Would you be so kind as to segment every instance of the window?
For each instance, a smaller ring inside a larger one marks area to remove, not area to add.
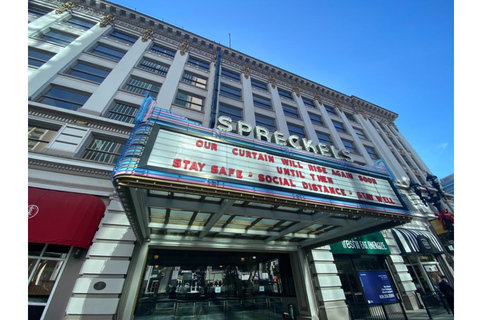
[[[115,30],[109,35],[109,37],[118,41],[132,45],[136,42],[137,38],[137,37],[132,36],[122,32]]]
[[[111,108],[107,116],[107,118],[128,123],[133,123],[138,110],[138,107],[132,106],[124,103],[116,102],[115,102],[114,106]]]
[[[329,135],[324,133],[316,132],[316,134],[320,143],[322,143],[326,145],[332,145],[331,140]]]
[[[372,147],[364,146],[371,159],[375,160],[379,159],[379,157],[375,151]]]
[[[38,126],[34,126],[28,125],[28,151],[32,151],[39,152],[43,151],[46,147],[52,140],[56,134],[57,130],[54,130]]]
[[[106,69],[96,66],[83,62],[78,62],[75,66],[71,68],[68,72],[70,75],[98,83],[101,83],[108,75],[110,71]]]
[[[243,119],[243,115],[242,110],[237,108],[225,105],[220,103],[219,106],[219,112],[218,116],[227,116],[231,118],[232,120],[236,121],[240,121]]]
[[[278,87],[278,92],[280,96],[281,97],[291,100],[292,100],[292,98],[291,93],[279,88]]]
[[[262,90],[267,91],[267,86],[266,84],[256,80],[255,81],[252,77],[251,79],[251,83],[252,87]]]
[[[197,59],[193,57],[190,57],[187,63],[191,65],[207,71],[209,71],[210,67],[210,63],[205,62],[201,60]]]
[[[72,42],[78,37],[76,36],[62,32],[53,30],[51,30],[41,35],[40,38],[46,41],[47,41],[59,44],[65,46],[69,45]]]
[[[90,52],[96,55],[101,56],[108,59],[116,61],[120,61],[123,56],[126,55],[124,51],[101,44],[99,44]]]
[[[221,73],[222,77],[224,77],[230,80],[237,81],[239,82],[240,80],[240,75],[231,71],[227,70],[222,68]]]
[[[338,132],[346,132],[346,131],[342,123],[334,121],[332,121],[332,122],[334,126]]]
[[[34,15],[37,18],[43,16],[53,10],[51,9],[45,8],[33,5],[29,2],[28,5],[28,12],[30,15]]]
[[[157,54],[159,54],[170,58],[174,58],[175,54],[175,51],[171,50],[157,44],[153,44],[150,50]]]
[[[311,120],[312,124],[316,125],[320,125],[321,127],[323,124],[323,120],[322,122],[321,116],[314,114],[309,113],[309,116]]]
[[[305,138],[305,134],[303,128],[303,127],[296,125],[288,123],[287,122],[287,126],[289,130],[289,134],[292,135],[296,135],[301,138]]]
[[[326,105],[324,105],[325,108],[327,112],[328,113],[332,115],[337,115],[337,114],[334,108]]]
[[[255,114],[256,121],[256,125],[259,126],[261,126],[267,128],[270,132],[274,132],[276,129],[275,120],[272,118],[267,117],[259,114]]]
[[[176,98],[174,102],[175,104],[195,110],[200,111],[202,111],[204,102],[204,98],[196,96],[194,96],[188,93],[179,90],[177,94]]]
[[[203,77],[196,75],[193,74],[186,71],[185,70],[182,80],[182,82],[195,86],[200,88],[205,89],[207,88],[207,79]]]
[[[56,54],[54,53],[40,50],[28,47],[28,65],[38,67],[40,67],[52,57]]]
[[[364,131],[360,129],[356,128],[353,128],[356,133],[357,134],[359,138],[367,140],[367,136],[366,138]]]
[[[342,141],[344,145],[346,150],[350,151],[352,153],[357,153],[357,150],[353,142],[347,140],[343,140],[342,138]]]
[[[253,95],[253,102],[254,106],[263,108],[271,110],[271,105],[270,100],[259,96]]]
[[[309,99],[305,98],[302,97],[303,103],[304,101],[305,106],[313,108],[315,108],[315,106],[314,101]]]
[[[160,89],[160,85],[159,84],[155,84],[144,80],[142,80],[135,78],[130,78],[124,88],[125,89],[136,94],[143,95],[147,92],[155,99]]]
[[[67,246],[50,244],[28,243],[28,300],[29,304],[28,309],[29,316],[36,315],[35,319],[40,319],[49,298],[65,264],[69,252],[71,247]]]
[[[226,96],[237,100],[242,100],[241,91],[241,89],[234,88],[221,83],[220,88],[220,95]]]
[[[65,21],[66,24],[79,28],[87,30],[94,26],[96,24],[92,22],[91,22],[81,19],[73,17]]]
[[[83,159],[113,164],[115,164],[117,161],[123,148],[124,144],[119,142],[109,140],[102,138],[94,138],[87,147],[84,152],[82,156]]]
[[[294,118],[298,118],[298,112],[296,108],[289,106],[287,106],[282,104],[282,106],[285,116],[293,117]]]
[[[61,87],[53,86],[38,99],[38,103],[39,102],[66,109],[75,110],[83,106],[90,96],[90,94],[85,93]]]
[[[346,112],[344,113],[347,119],[352,122],[358,122],[354,119],[356,118],[352,115],[354,114],[346,113]]]
[[[167,73],[169,68],[168,66],[148,59],[144,58],[140,63],[138,67],[141,69],[163,76],[166,76]]]

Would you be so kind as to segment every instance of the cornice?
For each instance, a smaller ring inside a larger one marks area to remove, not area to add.
[[[128,137],[133,127],[133,125],[118,121],[113,120],[103,117],[96,116],[85,113],[75,112],[65,109],[57,108],[37,102],[29,101],[28,114],[29,119],[48,120],[52,122],[57,122],[60,124],[68,123],[86,127],[98,131],[105,131],[109,133],[113,133],[116,135],[120,135]]]
[[[72,174],[87,177],[110,180],[110,174],[113,169],[113,165],[104,165],[77,159],[73,159],[55,156],[47,155],[39,153],[29,152],[28,157],[28,165],[29,169],[39,169],[52,172],[63,173],[70,175]]]
[[[272,75],[277,85],[291,89],[293,93],[296,85],[300,92],[307,96],[318,96],[323,101],[342,110],[347,110],[351,112],[364,114],[378,121],[393,122],[399,115],[354,96],[349,96],[274,66],[225,46],[159,20],[150,16],[107,1],[96,0],[73,0],[74,6],[71,10],[76,11],[81,11],[99,18],[109,15],[115,15],[112,25],[137,32],[142,36],[148,29],[149,37],[160,41],[169,43],[171,46],[180,49],[185,42],[188,46],[187,51],[206,56],[209,61],[214,61],[218,49],[222,49],[222,58],[228,65],[241,71],[247,66],[251,74],[268,81]],[[60,7],[65,1],[53,0],[44,1]],[[31,1],[39,4],[43,1]]]

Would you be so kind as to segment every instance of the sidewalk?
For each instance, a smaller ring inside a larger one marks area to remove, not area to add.
[[[432,313],[432,317],[430,319],[426,310],[422,309],[423,310],[413,310],[415,311],[410,310],[406,310],[406,315],[407,313],[408,320],[427,320],[431,319],[436,320],[453,320],[455,315],[451,314],[447,314],[446,312],[441,314],[436,313]]]

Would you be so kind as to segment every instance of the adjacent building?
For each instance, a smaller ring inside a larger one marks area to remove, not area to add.
[[[265,319],[292,312],[300,319],[347,319],[350,304],[400,303],[407,309],[419,309],[419,293],[435,293],[435,275],[446,274],[453,283],[453,242],[446,247],[431,224],[438,209],[426,200],[428,195],[438,195],[442,206],[453,213],[452,193],[440,193],[426,174],[431,172],[395,125],[396,113],[357,97],[348,95],[152,17],[109,1],[79,1],[33,0],[28,2],[28,180],[29,272],[28,307],[30,319],[150,319],[154,316],[169,318],[229,319],[238,314]]]

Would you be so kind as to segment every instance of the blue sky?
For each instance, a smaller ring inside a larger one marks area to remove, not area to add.
[[[370,0],[366,1],[346,0],[291,1],[247,0],[234,2],[209,0],[201,1],[139,1],[119,0],[114,2],[161,20],[246,54],[348,95],[353,95],[399,114],[395,124],[433,173],[441,178],[454,173],[454,7],[453,0],[404,0],[398,1]]]

